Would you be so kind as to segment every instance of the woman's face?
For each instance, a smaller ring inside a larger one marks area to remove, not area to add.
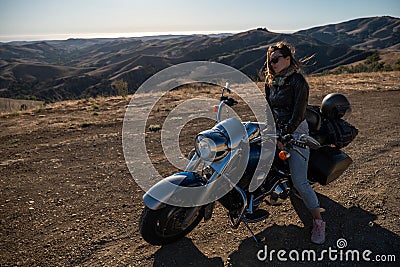
[[[290,56],[284,57],[281,52],[282,51],[277,50],[273,52],[272,51],[270,58],[271,65],[275,74],[278,74],[283,70],[290,66]]]

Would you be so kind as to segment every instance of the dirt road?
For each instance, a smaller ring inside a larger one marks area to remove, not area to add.
[[[237,230],[230,229],[226,211],[218,204],[210,222],[203,223],[185,238],[179,242],[163,247],[151,246],[142,239],[138,231],[138,221],[143,205],[141,199],[143,192],[136,184],[125,165],[121,139],[122,124],[125,108],[129,100],[116,97],[62,102],[46,106],[41,109],[0,116],[0,205],[1,219],[0,242],[0,266],[9,266],[225,266],[265,266],[271,263],[269,258],[261,262],[256,256],[260,250],[285,250],[287,259],[290,251],[315,250],[318,254],[323,250],[338,249],[337,240],[343,238],[347,243],[343,250],[371,251],[369,258],[376,260],[375,256],[384,256],[388,260],[393,254],[397,262],[386,262],[384,266],[389,265],[398,266],[400,259],[400,182],[399,177],[400,139],[400,103],[399,72],[378,75],[352,76],[330,76],[323,78],[310,78],[311,92],[310,103],[319,104],[325,94],[338,91],[345,92],[354,107],[350,122],[359,128],[359,136],[345,150],[355,161],[341,178],[326,187],[316,187],[327,224],[327,242],[320,246],[309,243],[309,228],[312,222],[302,203],[297,199],[288,200],[281,206],[268,208],[271,214],[265,221],[250,226],[262,241],[261,246],[257,246],[243,225]],[[331,261],[326,253],[321,263],[332,266],[355,265],[365,265],[367,261]],[[312,265],[317,262],[280,261],[274,253],[272,257],[273,266]],[[179,100],[179,94],[167,100],[157,114],[161,117],[168,113],[168,105]],[[172,170],[162,158],[155,164],[166,173]],[[190,150],[193,136],[187,136],[182,142],[183,150]],[[147,150],[159,151],[159,144],[150,140]],[[206,123],[200,125],[193,132],[199,131]]]

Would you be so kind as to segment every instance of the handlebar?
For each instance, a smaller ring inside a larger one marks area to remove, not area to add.
[[[224,96],[225,89],[229,94],[231,92],[230,88],[230,84],[227,82],[225,86],[222,89],[220,100],[220,103],[217,110],[217,122],[220,122],[221,120],[221,114],[223,106],[226,105],[230,107],[234,106],[235,105],[239,103],[235,100],[235,99]]]
[[[282,136],[279,132],[275,134],[267,133],[264,132],[266,131],[262,131],[261,135],[258,137],[252,140],[251,143],[262,141],[261,142],[268,140],[275,139],[278,141],[282,142],[285,146],[289,145],[290,147],[297,146],[303,148],[309,147],[312,149],[317,149],[321,147],[321,144],[316,140],[312,137],[306,134],[301,135],[299,139],[300,140],[294,139],[293,135],[289,134]]]
[[[292,135],[290,134],[286,134],[288,135],[282,136],[280,141],[285,145],[283,146],[289,146],[289,148],[292,148],[294,146],[292,145],[297,146],[303,148],[307,148],[307,146],[308,146],[306,142],[304,142],[294,139]]]
[[[226,96],[222,96],[220,99],[221,102],[223,102],[227,105],[231,107],[239,103],[235,100],[236,99],[225,97]]]

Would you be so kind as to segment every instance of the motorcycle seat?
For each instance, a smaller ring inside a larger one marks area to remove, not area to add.
[[[317,106],[312,106],[308,105],[306,109],[306,115],[305,115],[307,123],[308,123],[310,133],[316,132],[320,129],[321,125],[322,119],[321,115],[319,111],[319,107]]]

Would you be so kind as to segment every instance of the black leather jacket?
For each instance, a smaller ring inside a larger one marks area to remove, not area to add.
[[[292,75],[288,76],[282,86],[277,87],[265,85],[266,97],[268,103],[273,113],[277,129],[283,132],[281,134],[293,133],[305,118],[305,114],[308,101],[309,91],[309,86],[303,75],[294,72]]]

